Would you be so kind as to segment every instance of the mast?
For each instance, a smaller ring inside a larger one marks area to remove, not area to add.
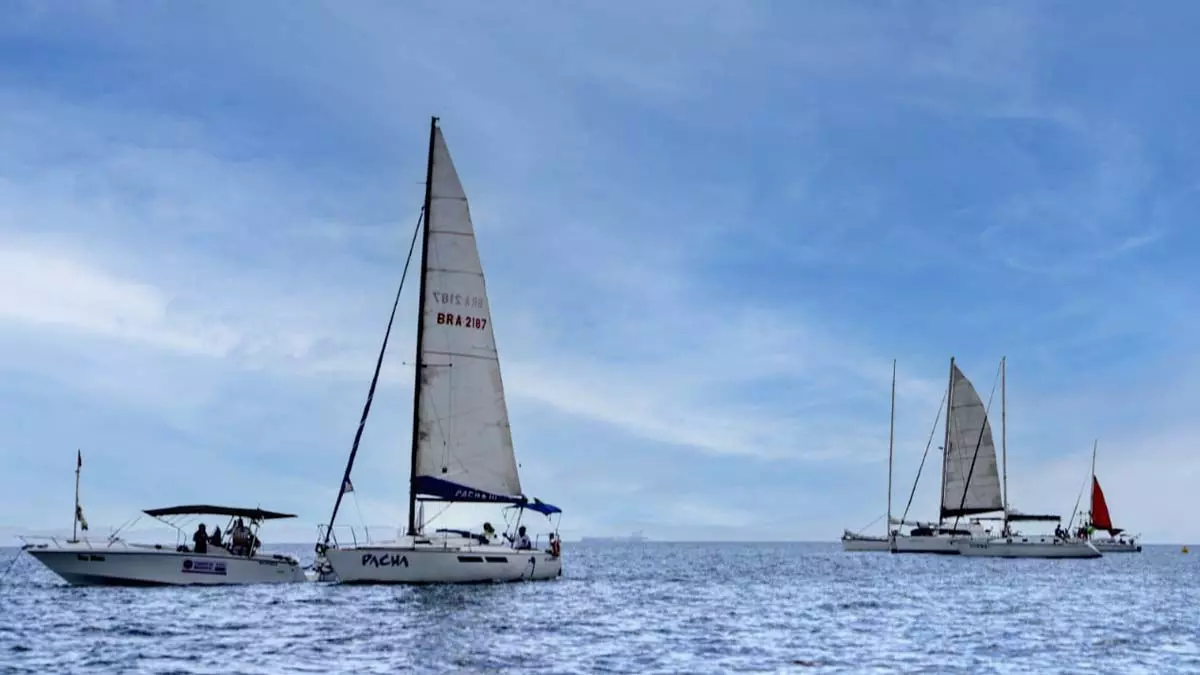
[[[1007,489],[1007,464],[1006,441],[1006,356],[1002,356],[1001,369],[1002,409],[1002,418],[1001,422],[1002,430],[1002,503],[1005,520],[1007,523],[1008,512]]]
[[[419,289],[415,369],[413,395],[413,408],[411,438],[411,458],[408,521],[408,535],[413,536],[417,535],[416,512],[416,482],[419,434],[420,400],[424,364],[422,356],[425,316],[428,249],[429,245],[432,190],[432,174],[434,163],[434,153],[437,125],[439,117],[431,117],[427,174],[423,212],[423,224]]]
[[[939,494],[939,523],[943,520],[945,516],[944,494],[946,478],[946,469],[948,461],[950,447],[949,442],[950,429],[952,414],[951,416],[953,401],[953,387],[954,357],[952,356],[950,362],[950,368],[948,382],[948,391],[946,405],[946,411],[945,432],[943,448],[943,467],[941,485],[941,490]]]
[[[1096,482],[1095,477],[1095,467],[1096,455],[1098,443],[1098,439],[1094,439],[1093,452],[1091,466],[1091,493],[1089,501],[1089,512],[1087,525],[1090,525],[1094,517],[1095,505],[1095,487]]]
[[[73,532],[71,541],[74,542],[78,541],[77,534],[77,530],[80,518],[81,511],[79,497],[81,465],[81,451],[77,449],[77,467],[75,473],[76,478],[75,485],[74,514],[73,512]]]
[[[885,534],[890,537],[891,531],[891,517],[892,495],[894,444],[894,423],[895,401],[896,375],[896,361],[894,358],[893,363],[891,398],[891,410],[889,432],[889,453],[888,476],[887,511],[885,527]]]

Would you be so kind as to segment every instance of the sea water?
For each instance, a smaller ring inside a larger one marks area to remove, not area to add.
[[[842,552],[838,544],[756,543],[644,543],[564,544],[564,576],[558,581],[470,586],[374,587],[308,583],[198,588],[84,588],[67,586],[30,556],[0,549],[0,673],[748,673],[903,672],[958,673],[1200,672],[1200,555],[1181,555],[1179,547],[1147,547],[1142,554],[1111,554],[1096,560],[1012,560]],[[273,547],[311,562],[311,546]]]

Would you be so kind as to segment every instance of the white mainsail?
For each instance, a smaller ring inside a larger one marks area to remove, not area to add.
[[[419,360],[422,368],[417,421],[418,432],[414,479],[417,492],[455,501],[490,501],[522,494],[514,452],[485,282],[466,197],[439,127],[434,130],[429,211],[427,215],[428,241],[424,264],[424,313]]]
[[[993,438],[986,408],[969,379],[952,363],[950,409],[947,420],[947,445],[945,449],[942,503],[942,517],[1003,510],[1004,506]]]

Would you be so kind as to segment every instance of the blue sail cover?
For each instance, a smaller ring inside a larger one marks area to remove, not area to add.
[[[523,495],[501,495],[470,488],[454,482],[430,476],[416,476],[415,481],[415,492],[420,495],[451,502],[482,503],[504,503],[539,512],[548,516],[554,513],[561,513],[561,509],[537,499],[530,500]]]

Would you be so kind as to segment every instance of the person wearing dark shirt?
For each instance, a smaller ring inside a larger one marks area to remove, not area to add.
[[[194,548],[194,552],[200,554],[207,553],[208,536],[205,529],[205,525],[201,522],[193,536]]]

